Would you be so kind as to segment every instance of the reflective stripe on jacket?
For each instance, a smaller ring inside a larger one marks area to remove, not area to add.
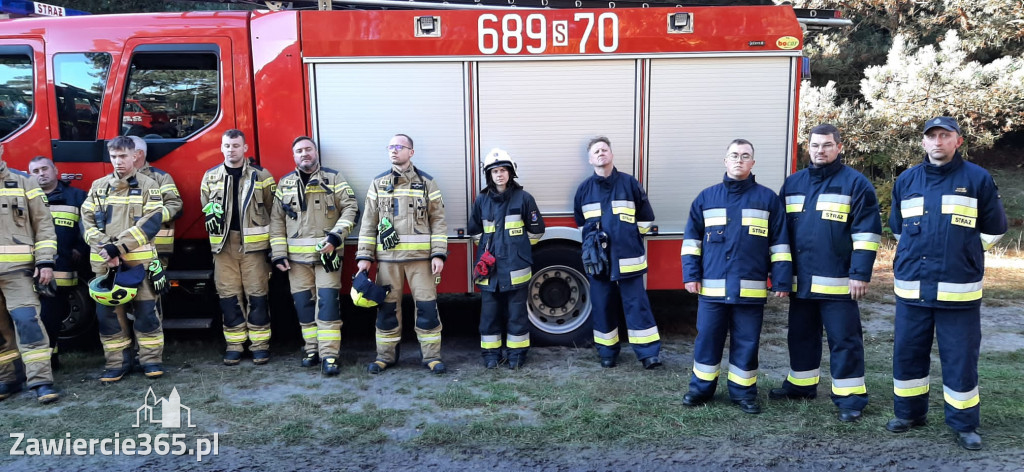
[[[309,176],[308,181],[305,185],[296,170],[282,178],[277,188],[271,214],[270,242],[274,259],[286,257],[293,261],[310,263],[320,260],[315,245],[323,240],[327,234],[334,234],[341,242],[336,248],[340,255],[344,250],[344,240],[354,227],[358,209],[353,190],[339,171],[321,167]],[[284,209],[285,204],[295,214],[294,219]]]
[[[238,200],[242,205],[240,222],[242,235],[241,251],[246,253],[269,249],[270,206],[273,202],[276,185],[273,177],[268,171],[246,159],[243,164]],[[224,247],[226,240],[226,234],[230,227],[232,207],[234,199],[228,194],[232,188],[231,176],[226,170],[224,164],[220,164],[206,171],[201,184],[201,207],[212,201],[220,203],[224,210],[224,234],[209,234],[212,253],[219,253]]]
[[[424,260],[436,257],[447,258],[447,229],[444,206],[441,192],[432,176],[411,165],[404,173],[395,167],[375,177],[368,190],[365,200],[356,256],[356,260],[401,261]],[[378,224],[387,216],[399,236],[399,242],[397,247],[384,251],[378,240]]]
[[[963,160],[958,152],[949,163],[942,166],[934,166],[928,160],[905,171],[899,176],[893,188],[889,225],[898,241],[894,265],[894,291],[901,300],[912,305],[936,307],[951,306],[970,306],[980,304],[984,271],[984,252],[997,242],[1007,230],[1007,220],[998,190],[991,176],[985,169]]]
[[[0,179],[3,183],[0,193],[0,274],[25,269],[31,270],[35,266],[54,266],[57,247],[56,235],[53,222],[51,218],[46,196],[35,180],[26,173],[8,168],[6,162],[0,160]]]
[[[161,226],[163,211],[162,195],[157,181],[133,171],[122,179],[113,174],[102,177],[93,182],[82,208],[82,221],[85,237],[91,248],[90,260],[94,273],[106,273],[106,266],[98,251],[106,245],[111,243],[117,247],[123,260],[135,263],[147,263],[158,256],[152,243]]]
[[[838,159],[822,167],[811,167],[800,171],[787,178],[779,194],[784,198],[795,275],[793,293],[800,298],[850,299],[849,279],[870,282],[874,262],[881,238],[881,222],[877,198],[872,184],[859,172],[846,166]]]
[[[692,203],[681,252],[684,282],[702,282],[700,297],[709,301],[736,304],[764,304],[767,298],[769,272],[773,291],[790,292],[792,279],[792,259],[782,201],[772,190],[757,183],[752,175],[739,182],[726,176],[723,182],[703,190]]]
[[[164,209],[162,215],[162,226],[154,241],[157,250],[160,255],[172,255],[174,250],[174,221],[181,216],[183,204],[180,194],[172,177],[166,171],[150,166],[147,162],[138,172],[152,178],[158,183],[164,202]]]
[[[653,225],[655,215],[644,190],[632,175],[621,173],[614,168],[608,177],[593,175],[579,185],[574,200],[574,214],[576,225],[582,228],[588,220],[596,219],[600,221],[600,227],[609,237],[609,261],[611,268],[610,280],[642,275],[647,272],[646,250],[642,236],[648,232]]]
[[[500,194],[492,187],[487,187],[476,197],[467,230],[468,234],[479,241],[474,262],[479,260],[487,247],[496,260],[493,270],[487,278],[476,284],[480,289],[486,291],[507,291],[525,285],[532,276],[532,245],[539,241],[545,230],[543,218],[533,197],[514,180],[510,180],[508,188]]]

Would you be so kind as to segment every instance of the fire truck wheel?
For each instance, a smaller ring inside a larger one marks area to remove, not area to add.
[[[591,306],[589,296],[589,284],[583,270],[580,248],[577,244],[549,243],[534,249],[533,255],[533,274],[528,287],[528,314],[531,325],[531,343],[537,345],[588,346],[592,344]]]
[[[67,301],[68,311],[62,321],[59,336],[61,346],[81,348],[88,347],[96,344],[98,337],[96,324],[95,303],[88,294],[87,280],[81,280],[74,290],[67,291]]]

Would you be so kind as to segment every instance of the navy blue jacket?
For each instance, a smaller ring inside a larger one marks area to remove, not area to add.
[[[596,220],[600,222],[600,229],[608,234],[609,244],[610,281],[638,276],[647,272],[646,252],[642,237],[652,228],[655,215],[644,190],[633,176],[619,172],[614,166],[609,176],[603,177],[594,174],[579,185],[574,200],[574,214],[576,225],[583,228],[587,221]]]
[[[757,183],[752,175],[746,179],[738,181],[725,176],[723,182],[703,190],[692,203],[681,252],[684,282],[701,282],[701,300],[733,304],[765,304],[767,297],[769,271],[771,275],[772,292],[790,292],[792,280],[792,264],[783,201],[771,190]]]
[[[827,299],[850,299],[849,279],[869,282],[881,237],[881,222],[876,194],[871,182],[859,172],[844,165],[839,158],[821,167],[811,167],[800,171],[787,178],[780,192],[785,201],[790,244],[793,252],[795,279],[793,291],[798,298]]]
[[[1007,221],[997,188],[990,174],[981,167],[963,160],[958,152],[949,163],[942,166],[931,164],[928,160],[905,171],[898,178],[892,191],[892,208],[889,224],[898,241],[894,265],[894,291],[901,301],[912,305],[932,307],[980,306],[984,268],[984,252],[998,241],[1007,230]]]
[[[490,185],[476,197],[468,227],[468,234],[480,238],[475,261],[479,261],[485,249],[489,250],[496,259],[493,271],[488,278],[476,283],[480,290],[492,292],[496,291],[505,292],[526,285],[532,276],[532,245],[539,241],[545,230],[545,224],[533,197],[514,181],[510,181],[508,188],[503,192],[499,193]]]
[[[81,227],[81,206],[87,195],[85,191],[71,186],[62,181],[58,181],[56,188],[46,195],[54,224],[57,240],[57,255],[54,270],[62,272],[75,272],[77,268],[73,261],[73,250],[77,248],[83,259],[89,258],[90,250],[84,239]]]

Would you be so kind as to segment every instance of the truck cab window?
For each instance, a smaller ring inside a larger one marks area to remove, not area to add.
[[[31,59],[28,55],[0,55],[0,139],[5,139],[28,122],[33,113],[33,69]]]
[[[107,80],[111,62],[110,55],[105,53],[63,53],[54,55],[54,80],[55,100],[59,122],[59,135],[61,141],[95,141],[97,137],[97,128],[104,90]]]
[[[149,52],[135,54],[132,59],[121,116],[123,135],[138,136],[148,140],[186,138],[210,124],[217,115],[219,108],[218,58],[213,52]]]

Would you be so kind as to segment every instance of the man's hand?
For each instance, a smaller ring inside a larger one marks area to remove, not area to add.
[[[334,245],[330,243],[328,239],[325,239],[318,245],[319,249],[319,253],[324,254],[328,254],[333,253],[335,249]]]
[[[850,292],[852,300],[858,300],[862,298],[868,291],[868,287],[869,283],[864,281],[856,280],[851,278],[849,281]]]
[[[49,284],[53,279],[53,269],[49,267],[40,268],[36,266],[33,276],[38,278],[40,284],[45,285]]]
[[[81,260],[82,256],[81,252],[77,249],[73,249],[72,252],[72,259],[73,263],[77,264]]]
[[[443,269],[444,265],[444,259],[437,257],[431,258],[431,267],[433,275],[440,275]]]
[[[783,298],[788,296],[789,294],[789,292],[774,292],[774,296],[777,298]]]
[[[286,272],[290,270],[290,264],[287,258],[283,258],[275,264],[278,269],[283,272]]]
[[[699,294],[701,290],[701,282],[684,282],[684,288],[690,293],[695,294]]]
[[[361,271],[369,273],[369,270],[372,264],[372,262],[367,260],[359,260],[357,263],[357,267],[358,271]]]
[[[109,255],[106,249],[103,248],[99,250],[100,257],[103,258],[107,266],[112,268],[120,265],[120,257],[113,257]]]

